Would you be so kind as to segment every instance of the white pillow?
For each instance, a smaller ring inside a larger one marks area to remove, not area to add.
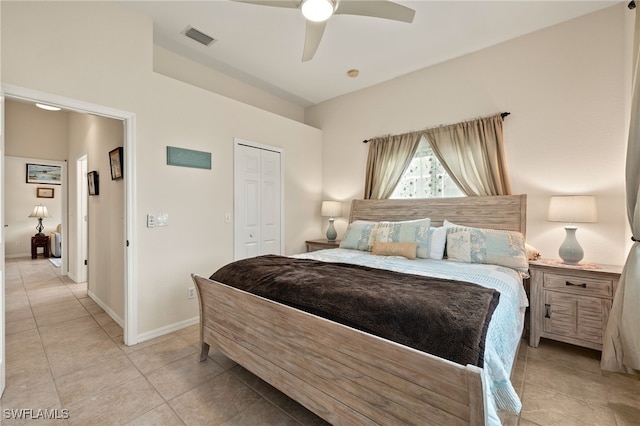
[[[446,245],[447,231],[447,226],[442,226],[440,227],[430,227],[430,245],[428,257],[432,259],[436,259],[439,260],[443,259]]]

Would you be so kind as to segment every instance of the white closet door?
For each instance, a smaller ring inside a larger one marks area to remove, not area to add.
[[[234,232],[234,256],[235,260],[266,254],[281,254],[281,153],[244,144],[236,143],[234,165],[234,189],[235,193],[234,212],[235,223]]]
[[[281,175],[280,164],[280,153],[265,150],[261,150],[261,216],[262,220],[261,227],[261,254],[281,254],[281,243],[280,239],[281,231],[281,202],[280,179]]]

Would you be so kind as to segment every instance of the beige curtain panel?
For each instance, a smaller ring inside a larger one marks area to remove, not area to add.
[[[421,137],[421,133],[415,132],[401,135],[382,137],[373,139],[368,142],[369,147],[366,174],[364,199],[386,199],[390,197],[405,171],[416,153]]]
[[[640,372],[640,242],[640,207],[640,123],[640,74],[639,70],[640,16],[636,11],[635,25],[633,85],[630,126],[628,140],[626,164],[626,193],[628,218],[634,238],[634,242],[626,261],[616,293],[603,340],[603,349],[601,361],[601,368],[608,371],[632,373]]]
[[[494,195],[509,195],[511,191],[510,184],[507,173],[503,142],[503,120],[500,114],[494,116],[482,118],[466,122],[429,129],[424,132],[435,154],[456,184],[467,195],[483,196]]]

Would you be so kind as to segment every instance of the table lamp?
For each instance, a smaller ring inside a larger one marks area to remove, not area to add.
[[[36,205],[31,213],[28,217],[33,217],[38,218],[38,224],[36,228],[38,232],[35,236],[43,236],[46,234],[42,233],[44,227],[42,223],[43,218],[45,217],[49,218],[50,216],[46,207],[40,204],[41,205]]]
[[[332,242],[336,241],[337,233],[334,226],[334,217],[341,215],[342,207],[341,203],[337,201],[322,201],[321,214],[324,217],[329,217],[329,226],[326,234],[328,242]]]
[[[584,252],[576,238],[577,227],[573,223],[593,223],[597,221],[597,215],[595,197],[586,195],[567,195],[565,196],[551,196],[550,201],[547,221],[565,222],[566,237],[559,249],[559,255],[565,264],[576,265],[584,258]]]

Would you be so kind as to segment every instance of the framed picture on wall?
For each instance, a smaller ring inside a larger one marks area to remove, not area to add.
[[[87,176],[88,182],[88,189],[89,195],[99,195],[99,176],[97,171],[90,171],[92,172],[88,172]]]
[[[110,151],[109,154],[111,174],[111,179],[114,180],[123,178],[123,171],[122,167],[123,161],[123,149],[121,146]]]
[[[32,164],[26,163],[26,183],[43,184],[61,185],[62,173],[62,166],[52,165]]]
[[[37,190],[37,198],[54,198],[54,190],[55,189],[51,188],[38,187]]]

